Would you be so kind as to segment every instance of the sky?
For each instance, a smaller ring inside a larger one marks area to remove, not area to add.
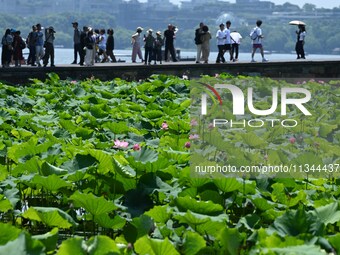
[[[321,8],[328,8],[339,7],[340,5],[340,0],[267,0],[277,4],[284,4],[285,2],[289,2],[293,4],[299,5],[301,7],[306,3],[310,3],[316,5],[316,7]],[[186,1],[184,0],[171,0],[169,1],[175,4],[179,4],[182,1]],[[232,3],[236,1],[234,0],[230,0],[228,1]]]

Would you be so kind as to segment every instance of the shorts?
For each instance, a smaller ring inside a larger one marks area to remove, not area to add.
[[[253,46],[254,49],[261,48],[263,47],[261,43],[257,44],[259,43],[254,43]]]
[[[225,52],[226,51],[231,50],[231,45],[229,44],[225,44],[224,47]]]

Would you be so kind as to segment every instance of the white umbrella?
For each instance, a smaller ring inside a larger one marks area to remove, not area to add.
[[[290,21],[289,24],[292,25],[301,25],[305,26],[307,24],[303,22],[298,20],[292,20],[294,21]]]

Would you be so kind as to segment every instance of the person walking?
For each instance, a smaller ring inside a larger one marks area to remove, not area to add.
[[[42,67],[41,66],[40,60],[43,58],[44,54],[44,47],[43,49],[44,42],[43,38],[44,34],[43,35],[41,24],[37,23],[39,24],[36,25],[37,29],[34,35],[35,44],[36,56],[36,65],[37,63],[38,67]]]
[[[143,28],[141,27],[137,27],[136,32],[136,33],[132,35],[132,39],[131,41],[133,49],[132,50],[132,62],[135,63],[137,55],[138,55],[139,59],[143,62],[144,62],[142,55],[141,48],[141,37],[140,35],[143,30]]]
[[[154,43],[154,64],[156,64],[156,61],[159,61],[161,65],[162,63],[162,47],[164,44],[164,38],[163,40],[161,31],[157,31],[156,33],[156,37]]]
[[[200,22],[199,26],[200,27],[195,30],[195,36],[194,40],[196,45],[197,51],[196,59],[196,63],[200,63],[201,58],[202,54],[202,41],[201,36],[203,35],[203,31],[202,29],[204,25],[204,23],[202,22]]]
[[[11,31],[10,29],[6,29],[5,33],[2,38],[2,50],[1,61],[2,67],[8,67],[10,66],[13,49],[12,42],[13,44],[13,36],[11,35]]]
[[[204,25],[203,24],[202,30],[203,34],[201,36],[202,45],[201,46],[202,54],[202,58],[205,64],[209,63],[208,62],[209,57],[210,53],[210,41],[212,37],[209,31],[209,30],[208,26]]]
[[[107,38],[105,29],[100,29],[99,33],[98,44],[98,49],[99,47],[98,54],[99,56],[103,55],[103,57],[101,61],[101,63],[105,63],[105,62],[109,61],[109,59],[106,52]]]
[[[152,34],[153,32],[152,28],[147,31],[147,36],[144,35],[144,39],[145,45],[144,44],[145,52],[144,58],[145,64],[145,65],[149,64],[150,66],[153,56],[153,50],[155,39]]]
[[[29,50],[29,54],[27,60],[27,65],[36,66],[35,61],[36,63],[36,57],[35,44],[35,40],[34,36],[37,29],[35,25],[32,26],[32,30],[28,35],[26,41],[27,46]]]
[[[251,57],[251,62],[257,62],[254,60],[254,56],[257,49],[260,49],[260,51],[262,58],[262,62],[266,62],[268,61],[264,56],[264,50],[262,44],[262,40],[264,37],[262,33],[262,29],[260,28],[262,24],[262,22],[261,20],[257,20],[256,22],[256,26],[252,31],[250,35],[252,42],[253,47]]]
[[[231,22],[229,19],[226,23],[226,26],[224,31],[226,36],[225,42],[225,46],[224,51],[229,53],[229,57],[230,61],[232,60],[231,49],[231,45],[230,30]]]
[[[234,31],[230,33],[231,43],[232,41],[231,50],[231,55],[233,62],[234,62],[238,61],[239,47],[239,46],[241,42],[242,37],[240,33],[235,30]]]
[[[107,38],[106,47],[106,51],[107,55],[111,58],[111,62],[115,63],[117,62],[115,56],[113,52],[114,48],[114,35],[113,37],[114,32],[112,28],[111,28],[107,30],[108,37]]]
[[[168,24],[168,29],[164,31],[165,47],[165,53],[164,51],[165,57],[165,61],[168,61],[168,53],[170,52],[171,57],[173,62],[177,62],[178,61],[175,54],[174,42],[175,36],[175,30],[172,24]]]
[[[77,64],[77,57],[79,53],[79,58],[81,55],[81,45],[80,40],[81,32],[78,27],[78,22],[73,22],[72,25],[74,29],[73,40],[74,46],[73,44],[74,52],[74,59],[72,63],[70,64]]]
[[[225,29],[224,29],[225,27],[223,23],[222,23],[218,26],[221,28],[217,31],[216,36],[218,49],[218,53],[216,61],[216,63],[225,63],[224,53],[225,51],[225,42],[226,38]]]
[[[51,67],[55,67],[54,62],[54,56],[55,58],[54,52],[55,54],[54,47],[55,33],[56,33],[53,27],[51,25],[50,27],[45,29],[45,37],[46,39],[44,44],[45,48],[45,54],[43,58],[43,66],[46,67],[50,59],[50,65]]]
[[[297,36],[297,40],[295,48],[297,56],[297,59],[305,59],[305,54],[304,47],[306,34],[306,30],[304,25],[299,25],[298,27],[299,29],[300,30],[296,31]]]

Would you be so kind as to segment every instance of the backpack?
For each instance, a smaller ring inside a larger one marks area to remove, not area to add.
[[[255,28],[251,31],[250,36],[251,40],[256,40],[258,36],[257,31],[257,29]]]
[[[21,49],[25,49],[26,48],[26,44],[22,38],[21,37],[20,43],[20,47]]]

